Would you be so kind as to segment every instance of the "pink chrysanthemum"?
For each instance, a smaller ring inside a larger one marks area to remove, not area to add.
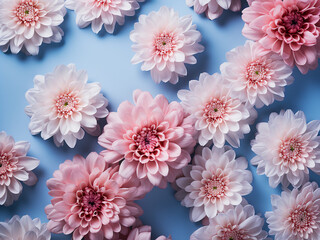
[[[21,193],[23,188],[20,182],[24,182],[25,184],[30,186],[34,185],[37,181],[36,175],[32,172],[39,164],[39,160],[32,157],[26,156],[26,155],[31,145],[27,142],[15,142],[13,138],[9,136],[4,132],[0,132],[0,205],[4,205],[7,206],[12,205],[13,201],[17,200]]]
[[[202,73],[200,76],[199,81],[193,80],[189,82],[189,86],[190,90],[181,90],[178,92],[178,96],[186,112],[192,115],[195,119],[195,126],[196,130],[200,131],[199,140],[200,145],[204,146],[208,141],[212,140],[216,147],[222,147],[226,141],[234,147],[239,147],[241,138],[245,137],[243,135],[250,132],[249,124],[253,123],[256,116],[256,112],[250,104],[246,104],[239,99],[231,96],[231,90],[232,90],[225,80],[218,74],[210,75],[206,73]]]
[[[135,106],[127,101],[120,104],[117,112],[111,112],[107,120],[108,122],[104,129],[104,133],[99,137],[99,144],[107,149],[101,153],[109,163],[115,163],[123,160],[120,164],[120,174],[124,177],[136,176],[140,179],[145,179],[153,185],[159,186],[164,188],[167,181],[173,182],[180,169],[187,165],[190,160],[190,155],[196,143],[194,139],[195,132],[193,126],[192,118],[186,115],[181,105],[177,102],[168,103],[167,99],[162,95],[158,95],[154,98],[147,92],[136,90],[133,94]]]
[[[271,114],[267,123],[258,123],[257,128],[258,134],[252,142],[252,150],[258,155],[251,160],[252,165],[258,165],[257,169],[257,173],[261,175],[264,174],[268,177],[270,186],[274,188],[281,182],[284,188],[291,184],[295,187],[299,187],[309,180],[309,168],[315,172],[320,173],[320,137],[317,136],[320,129],[320,121],[312,121],[307,124],[304,113],[300,111],[295,114],[290,110],[286,111],[281,111],[280,114],[274,113]]]
[[[49,189],[49,193],[53,198],[50,205],[45,208],[45,211],[49,220],[48,228],[51,232],[56,233],[73,234],[73,240],[88,239],[112,239],[120,233],[127,234],[129,228],[136,222],[136,218],[142,214],[142,209],[136,204],[133,201],[140,197],[141,192],[138,183],[135,179],[128,179],[122,178],[119,174],[119,166],[109,166],[102,157],[95,153],[90,153],[86,159],[78,155],[74,157],[73,161],[68,160],[59,166],[59,170],[55,171],[52,179],[47,180],[47,185]]]
[[[301,190],[295,189],[291,191],[285,191],[281,193],[281,196],[275,195],[271,195],[271,200],[273,211],[265,214],[270,231],[269,230],[270,235],[275,235],[275,240],[318,240],[320,235],[320,190],[315,182],[311,183],[309,182],[304,185]]]
[[[243,30],[243,35],[248,38],[259,42],[264,50],[280,54],[283,59],[288,65],[292,66],[296,65],[303,74],[307,73],[309,69],[315,69],[318,64],[318,57],[320,54],[320,43],[319,39],[320,27],[320,0],[256,0],[251,3],[250,7],[244,9],[242,18],[246,23]]]
[[[130,233],[126,239],[127,240],[151,240],[151,227],[149,226],[143,226],[135,228],[130,232]],[[172,240],[172,238],[170,237],[168,238],[164,236],[161,236],[155,239],[156,240]]]
[[[66,11],[63,0],[2,0],[0,3],[0,47],[3,52],[6,52],[10,48],[12,53],[17,54],[21,49],[28,54],[37,55],[39,51],[39,47],[43,42],[48,44],[52,42],[60,42],[64,33],[59,26],[63,21]]]
[[[281,101],[284,97],[284,87],[289,84],[291,84],[293,80],[291,68],[283,62],[282,58],[278,54],[270,53],[266,54],[261,52],[258,44],[251,41],[247,41],[244,46],[240,46],[230,51],[226,55],[228,62],[223,63],[220,67],[221,72],[224,79],[230,82],[233,96],[245,101],[247,101],[251,104],[259,108],[265,105],[269,105],[276,100]]]
[[[204,50],[203,46],[198,43],[201,41],[201,36],[200,32],[196,30],[196,25],[192,25],[192,20],[191,16],[179,17],[178,13],[173,10],[163,6],[158,12],[152,12],[148,15],[141,15],[139,18],[139,22],[134,25],[134,29],[130,34],[130,38],[134,43],[132,48],[136,53],[131,62],[135,64],[142,62],[141,70],[146,71],[151,71],[151,76],[156,83],[165,82],[177,83],[179,76],[185,76],[188,74],[184,63],[191,64],[195,64],[197,61],[194,55],[203,51]]]
[[[219,148],[213,147],[212,150],[206,147],[202,151],[202,155],[195,155],[194,160],[194,164],[189,172],[184,176],[177,179],[176,182],[178,186],[187,193],[181,202],[182,206],[191,207],[190,214],[190,219],[195,222],[199,221],[206,217],[212,218],[216,216],[218,213],[223,211],[231,205],[236,205],[240,204],[242,200],[242,196],[249,194],[252,190],[252,186],[250,184],[252,181],[252,175],[250,171],[246,170],[248,163],[245,158],[239,158],[235,159],[235,153],[231,148],[227,146],[223,148]],[[190,169],[188,165],[186,168]]]

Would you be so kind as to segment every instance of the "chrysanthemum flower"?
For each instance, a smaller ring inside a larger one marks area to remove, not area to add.
[[[284,97],[284,87],[293,82],[292,70],[289,66],[285,64],[280,56],[274,53],[268,53],[266,54],[261,51],[258,44],[251,41],[247,41],[244,46],[240,46],[230,51],[226,55],[228,62],[223,63],[220,67],[221,72],[224,79],[230,82],[233,96],[239,98],[244,101],[247,101],[251,104],[259,108],[265,105],[269,105],[276,100],[281,101]]]
[[[17,54],[21,49],[28,54],[37,55],[39,51],[39,47],[43,42],[48,44],[52,42],[60,42],[64,33],[59,26],[63,21],[66,11],[63,0],[2,0],[0,3],[0,47],[3,52],[6,52],[10,48],[12,53]]]
[[[142,214],[142,209],[136,204],[133,201],[141,197],[140,184],[136,179],[128,179],[122,178],[119,174],[119,166],[109,166],[102,157],[95,153],[90,153],[86,159],[78,155],[74,157],[73,161],[68,160],[59,166],[59,170],[55,171],[52,179],[47,180],[47,185],[49,189],[49,195],[53,197],[51,204],[46,207],[45,211],[49,220],[48,228],[51,232],[56,233],[73,234],[73,240],[88,239],[111,239],[119,233],[127,234],[129,228],[136,222],[136,218]]]
[[[261,123],[257,124],[257,129],[258,133],[256,137],[252,142],[252,150],[258,155],[251,160],[252,165],[258,165],[257,169],[257,173],[261,175],[264,174],[268,177],[270,186],[274,188],[281,182],[284,188],[291,184],[295,187],[299,187],[309,180],[309,168],[315,172],[320,173],[320,137],[317,136],[320,129],[320,120],[312,121],[307,124],[304,113],[300,111],[295,114],[290,110],[286,111],[281,111],[280,114],[274,113],[271,114],[267,123]]]
[[[97,122],[97,118],[105,118],[108,114],[106,107],[108,103],[107,99],[100,93],[101,88],[98,83],[87,83],[88,77],[86,71],[77,71],[74,65],[72,64],[67,66],[63,65],[58,66],[53,72],[45,75],[37,75],[34,79],[34,88],[27,91],[26,98],[30,104],[25,109],[27,115],[31,117],[29,128],[33,135],[37,134],[41,132],[41,137],[46,140],[53,136],[56,145],[61,146],[65,140],[68,146],[72,148],[75,146],[77,139],[83,139],[85,131],[92,135],[96,136],[100,134],[100,128]]]
[[[270,231],[269,232],[270,235],[275,235],[275,240],[318,240],[320,235],[320,190],[315,182],[311,183],[306,183],[300,190],[294,189],[291,191],[285,191],[281,193],[281,196],[275,195],[271,195],[271,200],[273,211],[265,214]]]
[[[132,47],[136,54],[131,61],[134,64],[142,62],[141,71],[151,71],[151,76],[156,83],[165,82],[177,83],[179,76],[185,76],[188,74],[184,63],[191,64],[195,64],[197,61],[194,55],[203,51],[204,47],[198,43],[201,41],[201,36],[200,32],[196,30],[196,25],[192,25],[192,20],[191,16],[179,17],[177,12],[164,6],[157,12],[152,12],[148,15],[141,15],[139,18],[139,22],[134,25],[134,29],[130,34],[130,39],[135,43]]]
[[[20,182],[24,182],[25,184],[30,186],[34,185],[37,181],[36,175],[32,172],[39,164],[39,160],[32,157],[26,156],[30,146],[29,142],[15,142],[13,138],[9,136],[4,132],[0,132],[0,205],[11,205],[13,201],[17,200],[21,193],[23,188]]]
[[[256,0],[251,3],[250,7],[244,9],[242,18],[246,22],[243,31],[243,35],[248,38],[259,42],[264,50],[274,52],[281,55],[283,59],[288,65],[292,66],[296,65],[303,74],[307,73],[309,69],[315,69],[318,64],[318,57],[320,54],[320,43],[319,39],[320,31],[320,0]]]
[[[151,227],[149,226],[143,226],[135,228],[130,232],[130,233],[126,239],[127,240],[151,240]],[[170,237],[168,238],[164,236],[161,236],[155,239],[156,240],[172,240],[172,238]]]
[[[168,100],[162,95],[157,95],[154,99],[149,92],[143,92],[137,89],[133,94],[135,106],[127,101],[120,104],[117,112],[112,112],[107,119],[108,123],[104,128],[104,132],[99,138],[98,143],[107,149],[101,152],[107,162],[112,163],[116,163],[123,160],[120,164],[120,174],[124,177],[129,177],[135,175],[137,178],[146,180],[156,186],[165,187],[167,181],[173,182],[181,169],[189,163],[190,159],[190,155],[196,143],[194,136],[195,132],[192,118],[185,113],[181,105],[177,102],[168,103]]]
[[[222,147],[226,141],[234,147],[239,147],[240,143],[239,139],[244,137],[243,135],[250,132],[249,124],[253,123],[256,116],[256,112],[250,104],[246,104],[239,99],[231,96],[231,92],[232,90],[225,80],[218,74],[210,75],[206,73],[201,73],[199,81],[193,80],[189,82],[189,86],[190,90],[181,90],[178,92],[178,96],[186,112],[191,114],[195,119],[195,126],[196,130],[200,131],[199,140],[200,145],[204,146],[208,141],[212,140],[216,147]]]
[[[242,196],[249,194],[252,190],[252,186],[250,184],[252,181],[252,175],[250,171],[245,170],[248,166],[248,161],[244,158],[239,158],[235,159],[235,153],[230,147],[226,146],[223,148],[219,148],[213,147],[212,150],[206,147],[202,151],[202,155],[195,155],[193,164],[190,172],[185,176],[181,177],[176,180],[177,185],[187,193],[181,203],[183,206],[190,207],[190,219],[195,222],[199,221],[206,217],[213,218],[220,212],[225,211],[227,206],[240,204],[242,200]]]

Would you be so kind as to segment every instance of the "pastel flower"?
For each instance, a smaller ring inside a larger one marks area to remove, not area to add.
[[[0,49],[4,52],[8,51],[9,47],[12,53],[17,54],[22,50],[29,55],[37,55],[39,51],[39,47],[43,43],[60,42],[64,34],[62,29],[58,26],[63,22],[66,11],[63,0],[1,0],[0,7]]]
[[[252,190],[252,186],[250,184],[252,181],[252,175],[250,171],[245,169],[248,167],[248,161],[244,158],[239,158],[235,159],[235,153],[230,147],[226,146],[222,148],[218,148],[214,146],[211,151],[207,146],[202,151],[202,155],[195,155],[192,167],[189,173],[184,176],[177,179],[176,181],[177,185],[187,193],[182,200],[181,204],[186,207],[190,207],[190,220],[196,222],[201,220],[206,217],[213,218],[220,212],[224,211],[232,206],[240,204],[242,200],[242,196],[249,194]],[[188,166],[186,168],[190,169]]]
[[[47,228],[46,224],[42,224],[39,218],[33,219],[30,218],[30,216],[26,215],[21,218],[15,215],[7,222],[0,222],[0,239],[7,240],[50,240],[51,238],[51,234],[47,229]]]
[[[282,191],[281,196],[275,195],[271,195],[272,211],[270,212],[266,212],[265,216],[266,216],[269,229],[270,229],[269,234],[275,236],[275,240],[318,240],[320,235],[320,190],[315,182],[312,183],[308,182],[300,190],[294,189],[291,191]]]
[[[265,105],[269,105],[276,100],[281,101],[284,97],[284,87],[289,84],[291,84],[293,80],[291,68],[283,62],[282,58],[278,55],[273,53],[262,53],[258,44],[251,41],[246,41],[245,45],[237,47],[226,54],[227,62],[223,63],[220,67],[221,72],[224,79],[230,82],[233,96],[238,98],[244,101],[248,101],[251,105],[255,105],[259,108]]]
[[[29,128],[33,135],[40,133],[42,138],[46,140],[53,136],[54,141],[57,146],[62,146],[64,141],[72,149],[75,145],[77,140],[84,137],[85,131],[92,135],[96,136],[100,134],[100,128],[97,122],[97,118],[105,118],[108,114],[106,107],[108,103],[107,99],[100,93],[101,88],[98,83],[87,83],[88,77],[86,71],[77,71],[75,65],[70,64],[66,66],[64,65],[57,66],[53,72],[45,75],[37,75],[34,79],[34,88],[28,90],[26,94],[26,98],[30,104],[25,109],[26,114],[31,117]]]
[[[253,123],[256,116],[256,112],[250,104],[246,104],[239,99],[231,96],[231,88],[223,78],[218,74],[209,75],[208,73],[201,73],[199,81],[192,79],[189,83],[190,90],[181,90],[178,92],[178,96],[186,112],[192,115],[195,119],[195,129],[201,132],[200,133],[198,141],[203,146],[208,143],[208,141],[213,140],[214,145],[217,147],[223,147],[226,141],[234,147],[240,147],[240,139],[244,137],[245,134],[250,132],[249,124]]]
[[[0,132],[0,205],[4,205],[7,206],[12,205],[13,201],[17,200],[21,193],[23,188],[21,182],[23,182],[27,185],[30,186],[34,185],[37,181],[36,175],[32,172],[39,164],[39,160],[32,157],[26,156],[31,144],[27,142],[15,142],[13,138],[9,136],[4,132]]]
[[[177,83],[179,76],[185,76],[188,74],[184,63],[191,64],[196,64],[197,60],[193,55],[204,51],[204,47],[198,43],[201,41],[201,36],[200,32],[196,30],[196,25],[193,25],[191,16],[187,16],[179,17],[179,14],[172,9],[170,9],[164,6],[157,12],[152,12],[148,15],[140,15],[139,22],[134,24],[134,29],[130,34],[130,39],[135,43],[132,47],[133,51],[136,53],[131,61],[134,64],[143,63],[141,67],[141,71],[151,71],[151,77],[156,83],[165,82]]]
[[[143,226],[135,228],[130,232],[130,233],[126,239],[127,240],[151,240],[151,227],[149,226]],[[156,240],[172,240],[172,238],[170,237],[168,238],[164,236],[161,236],[155,239]]]
[[[243,18],[245,25],[242,32],[245,37],[258,42],[265,51],[275,52],[282,57],[286,64],[292,66],[296,65],[303,74],[307,73],[309,69],[315,69],[318,64],[318,56],[320,53],[320,43],[319,39],[320,27],[320,0],[254,0],[249,7],[243,10]]]
[[[137,90],[133,92],[134,105],[127,101],[120,104],[117,112],[112,112],[107,119],[108,124],[104,127],[104,131],[98,140],[99,144],[107,149],[101,152],[107,162],[112,163],[116,163],[121,161],[119,173],[124,177],[134,176],[146,182],[156,186],[165,187],[167,182],[173,182],[183,167],[187,165],[191,159],[190,156],[196,143],[194,136],[195,132],[193,126],[193,119],[185,113],[181,105],[177,102],[168,103],[168,100],[162,95],[157,95],[154,99],[149,92],[144,92]]]
[[[257,124],[257,129],[258,133],[255,139],[251,142],[253,152],[257,154],[250,162],[254,165],[258,165],[257,172],[260,175],[265,174],[269,179],[270,186],[274,188],[281,182],[285,189],[290,184],[297,188],[309,180],[309,168],[319,174],[320,172],[320,137],[317,136],[320,129],[320,120],[312,121],[307,124],[305,116],[303,112],[299,111],[295,114],[290,110],[280,111],[280,114],[274,113],[271,114],[267,123],[261,123]]]
[[[73,233],[73,240],[90,239],[113,239],[118,233],[126,234],[131,226],[136,222],[136,218],[142,214],[142,209],[136,204],[133,201],[141,197],[139,188],[141,184],[133,179],[128,179],[122,178],[119,174],[119,166],[116,165],[112,166],[108,165],[103,158],[96,153],[90,153],[86,159],[78,155],[74,157],[73,161],[68,160],[61,164],[58,170],[54,172],[53,177],[46,182],[49,189],[49,195],[53,197],[51,204],[46,207],[45,211],[49,220],[48,229],[54,233],[63,233],[67,235]]]

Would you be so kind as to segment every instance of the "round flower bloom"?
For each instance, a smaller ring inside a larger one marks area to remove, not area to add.
[[[295,189],[291,191],[285,191],[281,193],[281,196],[275,195],[271,195],[272,212],[266,212],[265,217],[266,215],[270,235],[275,235],[275,240],[318,240],[320,235],[320,190],[315,182],[311,183],[309,182],[304,185],[301,190]]]
[[[295,187],[299,187],[309,180],[309,168],[319,174],[320,172],[320,137],[317,136],[320,129],[320,121],[312,121],[307,124],[304,113],[300,111],[295,114],[290,110],[286,111],[281,111],[280,114],[274,113],[271,114],[267,123],[261,123],[257,124],[257,129],[258,133],[255,139],[251,142],[253,152],[257,154],[250,162],[254,165],[258,165],[257,172],[260,175],[265,174],[269,179],[270,186],[274,188],[281,182],[284,188],[291,184]]]
[[[223,147],[226,141],[234,147],[240,147],[240,138],[243,138],[245,134],[250,132],[249,124],[253,123],[257,113],[250,104],[246,104],[239,99],[232,97],[230,85],[218,74],[209,75],[208,73],[201,73],[199,81],[193,80],[189,81],[189,86],[190,90],[181,90],[178,92],[178,96],[186,112],[191,114],[195,119],[195,129],[200,131],[199,140],[200,145],[204,146],[208,141],[212,140],[216,147]]]
[[[190,173],[185,176],[181,177],[176,180],[177,185],[187,193],[181,203],[183,206],[191,208],[190,213],[190,220],[196,222],[201,220],[206,217],[211,218],[215,217],[218,213],[226,210],[231,205],[236,205],[240,204],[242,200],[242,196],[249,194],[252,190],[252,186],[250,184],[252,181],[252,175],[249,170],[245,170],[248,166],[248,161],[244,158],[239,158],[235,159],[235,153],[228,145],[223,148],[217,148],[214,146],[211,151],[207,146],[202,151],[202,155],[195,155],[193,164]]]
[[[0,222],[0,239],[7,240],[30,240],[50,240],[51,238],[51,234],[47,229],[47,228],[46,224],[42,224],[40,220],[40,219],[37,218],[32,220],[27,214],[20,219],[18,216],[14,216],[8,221],[10,222]]]
[[[262,48],[267,51],[271,51],[281,55],[283,59],[288,65],[292,66],[296,65],[303,74],[307,73],[309,69],[315,69],[318,64],[318,57],[320,54],[320,43],[319,39],[320,29],[320,0],[254,0],[249,7],[243,10],[243,18],[245,25],[242,32],[244,36],[254,41],[258,41]]]
[[[54,178],[48,180],[47,185],[49,189],[49,195],[53,197],[51,204],[46,207],[45,211],[49,220],[48,228],[51,232],[56,233],[73,234],[73,240],[90,239],[113,239],[116,234],[127,234],[129,228],[136,222],[136,218],[142,214],[142,209],[136,204],[133,201],[141,197],[140,184],[136,179],[128,179],[122,178],[119,174],[119,165],[109,166],[102,157],[95,153],[90,153],[86,159],[78,155],[74,157],[73,161],[68,160],[61,164],[58,170],[53,173]]]
[[[0,47],[3,52],[5,52],[9,49],[9,45],[12,53],[16,54],[22,50],[27,54],[37,55],[39,51],[39,47],[43,42],[48,44],[52,42],[60,42],[64,34],[59,25],[63,22],[66,11],[63,0],[2,0],[0,4]]]
[[[134,175],[139,179],[146,180],[146,184],[149,182],[153,185],[164,188],[167,182],[173,182],[181,169],[189,163],[191,154],[196,143],[194,137],[195,131],[193,127],[193,119],[185,113],[181,105],[177,102],[168,103],[167,99],[162,95],[157,95],[154,99],[149,92],[143,92],[137,89],[133,94],[135,106],[127,101],[120,104],[117,112],[111,112],[107,119],[108,123],[104,128],[104,132],[99,138],[98,143],[107,149],[101,152],[107,162],[112,163],[116,163],[121,161],[119,173],[124,177],[129,177]]]
[[[139,18],[139,22],[134,25],[134,29],[130,34],[130,38],[134,43],[132,48],[136,54],[134,56],[131,61],[134,64],[142,62],[141,71],[147,71],[151,70],[151,76],[156,83],[165,82],[177,83],[179,76],[185,76],[188,74],[184,63],[191,64],[196,64],[197,60],[193,55],[204,51],[204,47],[198,43],[201,41],[201,36],[200,32],[196,30],[196,25],[192,25],[192,20],[191,16],[179,17],[179,14],[172,9],[170,9],[164,6],[157,12],[152,12],[148,15],[141,15]]]
[[[127,240],[151,240],[151,227],[149,226],[143,226],[135,228],[130,232],[130,233],[126,239]],[[161,236],[155,239],[156,240],[172,240],[172,238],[170,237],[168,238],[164,236]]]
[[[100,128],[97,122],[97,118],[103,118],[107,116],[109,112],[106,108],[108,101],[100,92],[101,88],[98,83],[87,83],[88,77],[86,71],[77,71],[73,63],[67,66],[63,65],[57,66],[53,73],[44,75],[37,75],[34,79],[34,88],[28,90],[26,94],[26,98],[30,104],[25,109],[26,114],[31,117],[29,128],[33,135],[37,134],[41,132],[41,137],[46,140],[53,136],[54,141],[57,146],[61,146],[65,140],[68,146],[72,148],[75,146],[77,139],[83,139],[85,131],[92,135],[96,136],[100,134]]]
[[[97,33],[101,30],[103,25],[108,33],[113,34],[116,24],[123,25],[125,21],[125,16],[132,16],[135,14],[135,10],[140,7],[138,2],[142,2],[145,0],[66,0],[66,8],[76,11],[76,23],[80,28],[84,28],[91,24],[92,32]]]
[[[23,188],[20,182],[24,182],[25,184],[30,186],[34,185],[37,181],[36,175],[32,172],[39,164],[39,160],[32,157],[26,156],[26,155],[31,145],[27,142],[15,142],[13,138],[9,136],[4,132],[0,132],[0,205],[4,205],[7,206],[12,205],[13,201],[17,200],[21,193]]]
[[[276,100],[281,101],[284,97],[284,87],[289,84],[291,84],[293,80],[291,68],[283,62],[282,58],[278,55],[273,53],[268,53],[266,54],[261,52],[258,44],[251,41],[247,41],[244,46],[240,46],[230,51],[226,55],[228,62],[223,63],[220,67],[221,72],[224,79],[230,82],[233,96],[237,97],[244,101],[248,101],[251,105],[255,105],[259,108],[265,105],[269,105]]]

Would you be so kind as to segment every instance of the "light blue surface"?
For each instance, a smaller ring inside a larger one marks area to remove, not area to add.
[[[184,0],[147,0],[137,12],[135,16],[127,19],[125,25],[121,27],[117,27],[114,35],[110,35],[104,32],[98,35],[94,34],[90,28],[80,29],[76,26],[74,12],[68,12],[62,27],[65,32],[65,36],[62,43],[42,46],[40,50],[40,55],[35,57],[27,57],[22,54],[17,55],[0,53],[0,131],[4,130],[18,141],[25,140],[31,143],[29,154],[41,160],[40,166],[35,171],[40,180],[35,187],[25,187],[19,200],[10,207],[0,207],[0,221],[7,220],[16,214],[21,215],[29,214],[33,218],[38,217],[44,222],[48,221],[43,208],[51,202],[45,182],[65,159],[71,159],[76,153],[85,156],[90,152],[102,150],[97,143],[97,138],[88,135],[72,149],[56,147],[52,140],[45,141],[38,136],[32,136],[29,132],[28,127],[29,119],[24,112],[24,107],[28,104],[24,96],[26,91],[33,86],[33,77],[37,74],[45,74],[52,71],[59,64],[75,63],[78,69],[84,69],[88,71],[90,81],[100,82],[105,96],[110,100],[109,111],[115,111],[120,103],[125,100],[132,100],[132,91],[138,88],[149,91],[154,95],[162,93],[171,101],[178,100],[176,94],[179,89],[188,88],[188,80],[197,79],[200,73],[205,71],[211,74],[218,71],[220,64],[225,61],[225,53],[236,46],[244,44],[245,39],[241,34],[243,24],[240,13],[225,13],[217,20],[211,21],[194,13],[194,11],[186,6]],[[194,22],[203,36],[202,44],[206,47],[205,52],[197,55],[198,65],[188,66],[188,77],[180,78],[180,82],[176,85],[162,83],[158,85],[153,82],[149,73],[140,71],[140,65],[131,65],[130,60],[133,55],[129,34],[140,14],[147,14],[153,10],[157,10],[164,5],[172,7],[182,15],[191,14]],[[145,212],[141,219],[146,224],[152,226],[153,236],[166,235],[171,234],[174,240],[185,240],[201,225],[190,222],[188,217],[189,209],[182,207],[174,197],[174,191],[169,187],[164,190],[156,188],[139,202]],[[284,101],[275,103],[258,111],[259,116],[256,122],[266,121],[271,112],[278,112],[282,109],[290,108],[294,111],[304,110],[308,121],[320,118],[320,68],[305,75],[301,75],[295,68],[294,75],[295,81],[292,85],[286,88],[286,96]],[[270,196],[275,193],[279,193],[281,189],[270,189],[266,176],[257,176],[255,167],[249,166],[254,175],[253,186],[253,192],[245,198],[255,207],[257,212],[263,214],[271,209]],[[255,125],[252,130],[241,143],[241,147],[236,150],[239,156],[245,156],[249,161],[253,156],[250,147],[250,141],[255,135]],[[320,183],[320,177],[311,173],[311,179]],[[54,235],[52,239],[72,239],[61,235]]]

